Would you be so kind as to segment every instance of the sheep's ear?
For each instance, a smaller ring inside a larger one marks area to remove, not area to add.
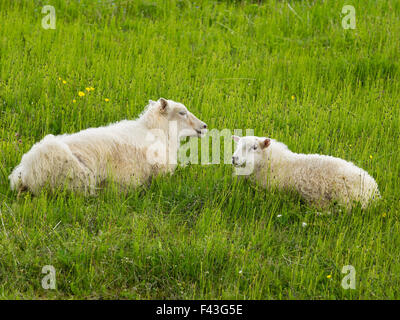
[[[262,149],[263,149],[267,148],[270,144],[271,140],[270,142],[270,139],[266,138],[262,140],[260,144]]]
[[[236,142],[238,142],[240,139],[240,137],[235,135],[232,135],[233,140]]]
[[[161,97],[158,101],[158,102],[160,105],[160,111],[162,112],[166,112],[168,108],[168,101],[166,99],[162,98]]]

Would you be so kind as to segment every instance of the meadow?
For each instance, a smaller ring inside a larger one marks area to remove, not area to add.
[[[186,0],[146,1],[0,0],[0,299],[400,299],[400,181],[400,111],[400,78],[399,67],[400,2],[361,0],[350,3],[339,1],[190,1]],[[137,117],[150,100],[161,97],[181,102],[212,129],[253,129],[256,135],[272,137],[285,143],[295,152],[328,154],[346,159],[365,169],[377,180],[383,200],[366,210],[323,212],[308,206],[295,194],[266,191],[247,181],[232,176],[232,166],[225,164],[211,165],[191,164],[179,167],[174,175],[155,178],[151,183],[125,193],[112,186],[91,197],[64,192],[34,196],[27,192],[19,196],[10,190],[8,176],[31,146],[47,134],[71,133],[86,128]],[[352,4],[356,11],[356,29],[342,28],[342,6]],[[56,289],[44,289],[41,284],[44,265],[53,265],[56,271]],[[56,13],[56,29],[44,29],[42,7],[48,4],[54,6]],[[341,285],[346,264],[356,269],[356,288],[346,290]]]

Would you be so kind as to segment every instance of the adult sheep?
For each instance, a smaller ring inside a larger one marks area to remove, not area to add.
[[[55,136],[50,134],[46,136],[32,147],[22,158],[21,162],[13,171],[9,177],[12,190],[24,191],[28,190],[34,194],[38,194],[42,188],[48,187],[52,190],[63,188],[93,194],[98,186],[104,183],[107,179],[111,179],[123,186],[136,186],[141,184],[152,176],[161,173],[173,172],[177,164],[177,154],[179,146],[179,140],[184,137],[203,136],[207,130],[207,125],[192,114],[183,104],[161,98],[157,101],[151,101],[137,120],[125,120],[102,127],[86,129],[76,133]]]

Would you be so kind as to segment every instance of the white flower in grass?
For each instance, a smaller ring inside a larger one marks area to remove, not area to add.
[[[282,214],[278,214],[277,217],[278,218],[282,217]]]
[[[304,223],[303,221],[302,226],[304,229],[307,225],[307,223],[305,222]]]

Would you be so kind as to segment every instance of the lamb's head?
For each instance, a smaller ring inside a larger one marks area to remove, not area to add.
[[[269,138],[250,136],[241,137],[235,136],[231,136],[237,144],[236,149],[232,157],[232,164],[236,167],[242,167],[252,169],[260,164],[264,158],[264,152],[271,142]]]
[[[174,126],[176,126],[176,130],[179,138],[190,137],[203,137],[207,132],[207,124],[200,120],[189,111],[183,104],[170,100],[162,98],[155,102],[150,100],[150,104],[155,111],[161,115],[161,119],[165,120],[169,130]]]

